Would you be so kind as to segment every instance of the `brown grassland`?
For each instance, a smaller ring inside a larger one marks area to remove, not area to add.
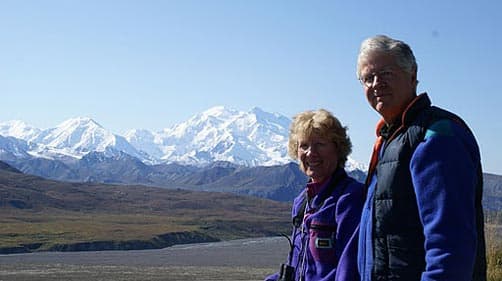
[[[191,232],[198,233],[215,241],[254,237],[268,236],[289,232],[289,226],[286,211],[280,205],[275,211],[284,214],[284,219],[268,214],[247,213],[246,210],[217,210],[207,210],[207,212],[185,212],[173,211],[172,214],[166,213],[162,214],[134,213],[101,213],[64,211],[38,212],[2,210],[0,216],[0,248],[16,247],[21,245],[42,244],[35,251],[44,251],[56,245],[63,245],[93,241],[148,241],[156,237],[170,233]]]
[[[32,250],[46,250],[56,245],[100,241],[116,242],[127,241],[145,241],[149,242],[163,235],[182,232],[193,233],[210,240],[227,240],[248,237],[271,236],[288,230],[290,204],[248,196],[240,196],[228,193],[216,192],[202,192],[141,186],[130,186],[69,183],[47,180],[37,177],[0,170],[0,249],[30,245]]]
[[[486,213],[486,218],[485,230],[486,244],[487,266],[487,273],[488,281],[502,281],[502,225],[501,223],[502,213],[493,213]]]

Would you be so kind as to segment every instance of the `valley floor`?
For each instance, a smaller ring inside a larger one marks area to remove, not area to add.
[[[218,280],[222,281],[239,280],[262,280],[265,276],[278,270],[280,263],[284,262],[289,246],[287,240],[282,237],[270,237],[272,238],[246,239],[223,242],[186,245],[180,245],[158,250],[81,252],[47,252],[28,254],[0,255],[0,281],[46,281],[50,280],[81,281],[85,280],[106,281],[137,281],[172,280],[176,281],[195,280]]]

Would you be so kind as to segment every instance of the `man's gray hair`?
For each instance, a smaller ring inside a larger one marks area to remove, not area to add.
[[[404,71],[411,74],[416,73],[417,69],[417,65],[414,54],[408,44],[407,44],[402,41],[394,39],[384,35],[376,35],[378,36],[371,37],[364,40],[361,44],[357,62],[357,76],[359,80],[361,77],[361,67],[367,57],[373,53],[386,53],[391,55],[395,57],[397,65]]]

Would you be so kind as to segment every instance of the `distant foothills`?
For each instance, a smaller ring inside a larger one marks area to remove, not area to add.
[[[50,180],[35,176],[25,174],[0,160],[0,243],[0,254],[25,253],[43,251],[85,251],[151,249],[162,248],[178,244],[209,242],[252,237],[275,236],[289,231],[290,225],[289,214],[290,204],[249,196],[236,195],[231,193],[192,191],[181,189],[171,189],[138,185],[117,185],[93,183],[72,183]]]

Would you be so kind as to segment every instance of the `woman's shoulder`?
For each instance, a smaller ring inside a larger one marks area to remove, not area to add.
[[[364,184],[349,176],[348,176],[345,181],[343,188],[343,190],[340,195],[339,200],[346,201],[346,200],[351,201],[364,202],[365,190]]]
[[[347,176],[346,181],[346,186],[345,191],[348,192],[362,192],[364,189],[364,184],[361,182],[350,176]]]
[[[334,189],[332,190],[331,195],[327,200],[335,202],[348,200],[351,201],[353,200],[360,201],[363,197],[365,193],[364,190],[364,184],[349,176],[346,176],[343,181],[338,182]]]

